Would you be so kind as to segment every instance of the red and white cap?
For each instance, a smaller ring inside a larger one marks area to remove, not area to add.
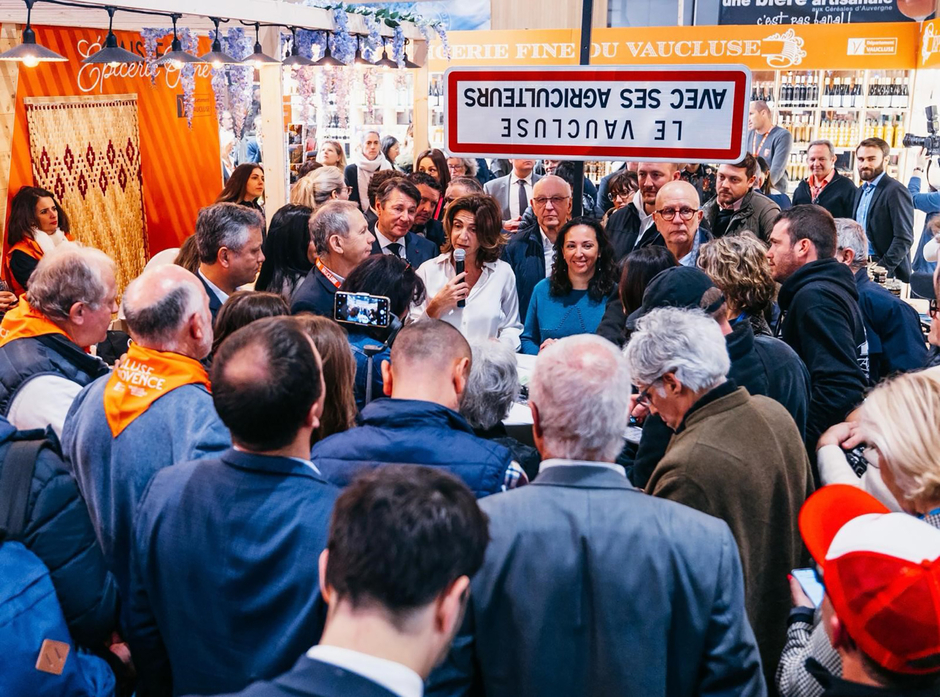
[[[836,613],[861,651],[887,670],[908,674],[927,674],[940,672],[940,530],[908,514],[890,513],[884,505],[859,488],[847,485],[832,485],[820,489],[807,500],[800,514],[800,530],[810,553],[822,569],[826,592]]]

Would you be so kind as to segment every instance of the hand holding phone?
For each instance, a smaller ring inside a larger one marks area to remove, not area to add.
[[[811,568],[802,568],[792,570],[791,575],[798,583],[814,607],[819,607],[825,594],[825,589],[818,579],[815,570]]]

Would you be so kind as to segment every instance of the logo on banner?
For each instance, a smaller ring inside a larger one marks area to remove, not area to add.
[[[807,53],[803,48],[804,38],[796,36],[795,31],[791,28],[782,34],[776,33],[762,41],[761,52],[770,67],[777,68],[786,68],[801,64]]]
[[[847,55],[897,55],[898,42],[896,38],[848,38]]]
[[[936,35],[935,27],[933,23],[927,23],[923,35],[921,46],[922,63],[927,64],[931,56],[940,53],[940,36]]]

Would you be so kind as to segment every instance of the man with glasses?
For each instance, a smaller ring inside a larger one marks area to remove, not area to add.
[[[667,183],[680,178],[679,164],[673,163],[639,163],[637,173],[639,189],[635,195],[632,202],[611,214],[606,228],[615,252],[615,256],[619,261],[633,250],[654,244],[658,236],[654,228],[653,213],[656,206],[656,197],[660,189]]]
[[[668,307],[656,309],[640,319],[625,352],[634,381],[652,413],[658,414],[675,433],[664,456],[653,471],[645,490],[653,496],[679,502],[725,521],[731,529],[739,549],[745,580],[745,606],[760,649],[764,676],[771,685],[784,643],[791,602],[787,584],[781,581],[802,561],[802,544],[798,529],[799,510],[814,487],[809,462],[798,427],[786,409],[772,398],[753,395],[726,377],[731,365],[723,331],[712,318],[699,311]]]
[[[666,184],[659,191],[656,198],[656,209],[654,213],[654,223],[666,246],[682,266],[695,267],[697,262],[699,246],[712,238],[708,231],[700,227],[703,214],[699,207],[700,203],[698,194],[693,185],[683,181],[674,181]]]
[[[548,175],[535,183],[531,203],[536,219],[534,223],[521,227],[504,249],[503,257],[514,271],[519,302],[520,316],[525,316],[532,293],[536,284],[550,275],[554,259],[554,244],[559,230],[571,218],[572,194],[570,185],[558,176]]]

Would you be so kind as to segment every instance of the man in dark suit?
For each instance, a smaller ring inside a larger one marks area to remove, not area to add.
[[[271,682],[257,683],[241,693],[239,697],[405,697],[422,695],[422,682],[447,651],[465,610],[470,579],[481,566],[487,542],[487,522],[469,491],[456,478],[428,468],[408,466],[388,466],[359,478],[339,496],[331,524],[328,547],[319,558],[320,583],[330,610],[321,642],[300,659],[291,671]]]
[[[534,172],[535,160],[512,159],[512,171],[508,174],[489,181],[484,186],[484,191],[495,198],[500,205],[505,229],[513,233],[519,226],[521,218],[533,195],[533,187],[542,177]]]
[[[447,662],[429,678],[428,695],[464,695],[474,681],[486,697],[532,697],[544,695],[661,695],[726,694],[759,696],[766,694],[754,635],[745,615],[743,574],[738,548],[726,523],[685,506],[648,496],[631,486],[622,467],[612,464],[623,444],[623,430],[631,400],[631,377],[624,358],[613,344],[593,335],[564,338],[541,352],[529,385],[534,442],[544,460],[533,485],[480,500],[479,505],[489,518],[491,540],[482,568],[473,578],[467,616]],[[589,412],[592,424],[586,435],[583,418]]]
[[[165,467],[152,479],[140,502],[134,534],[127,634],[140,679],[139,691],[148,694],[207,694],[244,689],[254,679],[270,679],[288,670],[320,636],[322,619],[317,578],[308,565],[325,548],[330,515],[339,490],[327,483],[309,459],[309,441],[319,426],[325,398],[320,356],[297,320],[286,316],[255,321],[227,338],[215,356],[212,369],[213,402],[220,417],[231,432],[234,448],[217,457]]]
[[[810,173],[808,177],[800,182],[793,196],[792,205],[808,204],[813,203],[821,206],[830,212],[834,218],[851,218],[855,203],[856,187],[852,180],[839,174],[835,168],[836,158],[835,149],[829,140],[817,140],[809,144],[806,154],[806,158]]]
[[[392,254],[406,260],[415,268],[440,254],[439,248],[431,241],[412,231],[421,197],[419,189],[410,181],[402,177],[389,179],[378,191],[376,201],[377,218],[372,230],[376,238],[372,245],[372,254]]]
[[[310,234],[318,255],[315,263],[291,299],[291,313],[307,312],[332,318],[334,309],[334,297],[346,276],[371,254],[375,238],[369,230],[365,217],[352,202],[335,200],[323,204],[311,217],[309,223]]]
[[[887,270],[889,276],[908,283],[911,273],[910,250],[913,243],[913,197],[905,186],[885,173],[885,162],[890,150],[888,144],[880,138],[869,138],[860,142],[856,150],[856,158],[859,175],[863,183],[856,192],[852,217],[861,224],[869,241],[871,258]]]
[[[214,321],[223,303],[242,285],[252,282],[257,276],[264,258],[262,247],[262,228],[265,222],[255,210],[231,203],[217,203],[201,209],[197,217],[195,235],[200,264],[197,275],[209,296],[209,309]]]
[[[552,270],[554,261],[554,244],[561,227],[571,219],[572,191],[569,183],[554,175],[547,175],[539,180],[533,190],[532,208],[536,219],[530,223],[524,223],[512,237],[503,252],[503,259],[512,267],[516,280],[516,288],[519,299],[520,317],[524,317],[536,284],[549,276]]]
[[[421,197],[415,216],[415,221],[411,231],[435,243],[440,248],[445,244],[445,235],[442,223],[434,218],[435,211],[444,193],[442,186],[433,176],[423,172],[415,172],[407,177],[419,190]]]

